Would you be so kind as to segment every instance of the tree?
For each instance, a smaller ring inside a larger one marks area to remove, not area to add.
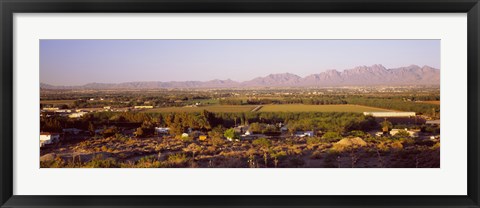
[[[62,118],[54,117],[50,118],[48,118],[41,123],[44,125],[41,125],[41,131],[52,132],[61,132],[63,127],[62,128],[62,123],[64,123],[64,119],[63,121]]]
[[[392,123],[385,119],[381,124],[382,127],[382,131],[385,132],[389,132],[392,128],[393,127]]]
[[[91,136],[92,134],[92,136],[95,135],[95,127],[93,123],[91,122],[89,122],[88,129],[88,130]]]
[[[273,125],[267,125],[265,129],[264,128],[264,132],[269,132],[270,133],[278,131],[277,130],[277,128]]]
[[[137,128],[135,135],[138,137],[143,137],[152,136],[154,133],[154,127],[153,123],[147,120],[146,120],[142,123],[141,127]]]
[[[404,130],[401,130],[397,132],[394,136],[397,138],[410,138],[410,133],[408,131]]]
[[[208,135],[212,138],[222,138],[223,134],[224,136],[225,129],[221,126],[220,125],[214,128],[210,131],[209,130]]]
[[[236,132],[235,131],[233,128],[229,128],[231,129],[227,129],[224,133],[224,136],[230,140],[234,140],[239,139],[239,134]]]
[[[264,126],[265,125],[257,122],[254,123],[251,123],[249,127],[250,132],[255,133],[263,133],[265,128]]]

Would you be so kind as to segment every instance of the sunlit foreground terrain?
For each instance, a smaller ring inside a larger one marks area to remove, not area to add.
[[[40,162],[41,168],[440,168],[440,105],[438,88],[410,88],[383,88],[323,90],[319,89],[234,91],[224,90],[182,91],[79,91],[51,90],[42,92],[41,109]]]
[[[410,138],[386,139],[378,139],[370,137],[355,137],[323,139],[316,137],[278,140],[258,139],[251,141],[230,142],[217,139],[203,142],[199,141],[188,141],[171,138],[126,138],[118,135],[114,137],[93,139],[76,143],[62,143],[45,149],[41,161],[41,167],[60,168],[60,167],[75,168],[83,167],[90,168],[229,168],[293,168],[297,167],[312,168],[360,168],[364,167],[377,168],[428,168],[439,167],[439,142],[429,141],[420,142]]]

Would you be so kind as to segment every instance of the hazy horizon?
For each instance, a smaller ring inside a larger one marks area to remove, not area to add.
[[[440,40],[40,40],[40,82],[53,85],[81,85],[89,83],[113,83],[158,81],[162,82],[177,81],[196,81],[225,80],[229,79],[239,82],[245,81],[271,74],[290,73],[303,77],[333,69],[341,72],[358,66],[371,66],[379,63],[388,69],[413,65],[422,66],[426,65],[440,70]]]

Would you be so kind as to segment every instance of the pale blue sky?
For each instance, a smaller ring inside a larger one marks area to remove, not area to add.
[[[331,69],[336,69],[340,71],[362,65],[381,64],[388,68],[393,68],[415,64],[420,66],[427,65],[440,69],[440,40],[40,40],[40,82],[55,85],[79,85],[93,82],[108,83],[114,83],[136,81],[185,81],[189,80],[204,81],[215,79],[231,79],[237,81],[243,81],[274,73],[282,73],[289,72],[303,77],[311,74],[318,73]]]

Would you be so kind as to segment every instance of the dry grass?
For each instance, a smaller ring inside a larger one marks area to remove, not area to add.
[[[346,138],[342,139],[334,144],[333,145],[332,149],[336,151],[341,152],[347,150],[354,149],[367,146],[367,143],[362,139],[358,137],[354,137],[356,138]]]

